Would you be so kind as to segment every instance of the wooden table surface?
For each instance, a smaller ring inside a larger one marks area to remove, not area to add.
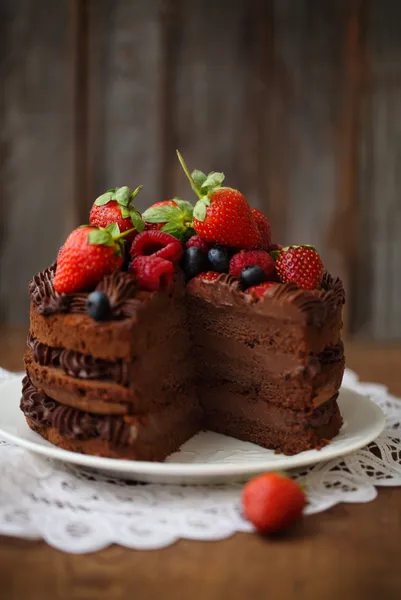
[[[313,600],[388,600],[401,599],[401,489],[380,489],[376,500],[367,504],[339,505],[326,512],[305,518],[293,531],[275,539],[264,539],[256,535],[240,534],[222,542],[202,542],[182,541],[171,547],[158,551],[133,551],[114,546],[98,553],[87,555],[68,555],[48,547],[45,543],[0,537],[0,600],[119,600],[127,598],[153,600],[187,599],[230,600],[254,598]],[[350,342],[346,345],[348,366],[357,371],[363,379],[385,383],[392,392],[401,396],[401,347],[365,345]],[[1,330],[0,365],[10,369],[20,369],[25,333],[20,330]]]

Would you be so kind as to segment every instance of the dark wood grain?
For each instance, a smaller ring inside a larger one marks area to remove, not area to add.
[[[33,274],[51,262],[69,230],[73,227],[74,217],[70,205],[73,195],[70,127],[71,121],[67,72],[68,56],[68,18],[66,1],[54,2],[46,0],[40,2],[4,0],[1,5],[5,18],[0,25],[3,50],[1,55],[2,91],[1,169],[0,186],[1,207],[0,274],[0,321],[19,323],[26,321],[28,308],[27,283]]]
[[[98,553],[80,556],[68,555],[52,549],[44,543],[0,537],[0,597],[5,600],[121,600],[135,597],[140,600],[181,599],[235,600],[253,598],[272,598],[306,600],[399,600],[401,587],[399,557],[401,530],[401,489],[380,489],[376,500],[367,504],[341,505],[323,513],[305,518],[294,531],[275,539],[264,539],[256,535],[237,534],[229,540],[217,542],[200,542],[182,541],[164,550],[147,552],[133,551],[114,546]],[[362,378],[387,384],[393,393],[401,395],[401,380],[399,374],[401,346],[379,346],[348,343],[346,349],[349,366],[357,370]],[[21,368],[25,331],[20,329],[2,329],[0,333],[0,365],[16,369]]]

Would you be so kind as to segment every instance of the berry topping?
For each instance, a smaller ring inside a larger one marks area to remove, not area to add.
[[[240,282],[243,289],[245,289],[251,286],[255,286],[265,281],[265,274],[262,268],[258,265],[249,266],[244,268],[241,272],[240,277]]]
[[[264,279],[271,279],[275,273],[275,264],[273,259],[267,252],[259,250],[254,250],[252,251],[242,251],[236,254],[231,258],[229,271],[234,277],[239,278],[242,271],[245,267],[258,265],[263,271],[265,275]]]
[[[154,291],[158,290],[168,292],[172,292],[174,277],[174,267],[171,261],[162,258],[155,255],[149,256],[139,256],[135,258],[130,267],[130,271],[135,275],[138,284],[140,288],[149,291]]]
[[[174,262],[178,261],[182,258],[183,250],[181,243],[176,238],[169,234],[162,231],[151,230],[149,231],[145,231],[135,237],[130,250],[131,259],[134,259],[138,256],[156,256]]]
[[[105,229],[91,226],[84,226],[74,230],[68,237],[58,258],[54,282],[54,289],[61,294],[67,294],[86,291],[91,291],[104,276],[114,271],[121,269],[123,262],[123,238],[130,234],[133,230],[128,230],[121,234],[117,224],[113,224],[106,227]]]
[[[177,150],[178,158],[193,190],[199,199],[193,210],[193,226],[197,234],[201,236],[206,242],[241,248],[257,248],[262,246],[262,239],[247,201],[241,192],[232,188],[221,187],[224,177],[223,173],[212,172],[207,175],[196,169],[191,175],[182,157]]]
[[[101,291],[95,291],[88,295],[86,306],[88,315],[93,319],[99,321],[106,320],[110,317],[111,311],[110,302],[108,297],[106,293]]]
[[[191,247],[197,247],[204,251],[206,255],[209,251],[209,246],[200,236],[196,235],[193,235],[185,244],[185,249],[187,249]]]
[[[216,280],[220,275],[220,273],[213,271],[206,271],[208,272],[203,272],[197,275],[196,278],[201,280],[204,282],[211,282]]]
[[[270,223],[266,216],[260,211],[254,208],[251,208],[251,212],[253,217],[261,236],[262,242],[261,246],[264,250],[268,250],[271,244],[271,228]]]
[[[174,199],[155,203],[145,211],[142,216],[146,220],[148,229],[157,229],[170,234],[182,241],[193,235],[193,205],[186,201],[175,197]]]
[[[207,257],[203,251],[199,248],[195,246],[192,246],[185,251],[182,266],[185,274],[188,279],[190,279],[194,277],[203,271],[207,271],[208,267],[208,262]]]
[[[103,228],[113,223],[118,224],[120,231],[124,232],[132,228],[132,233],[128,236],[127,240],[132,241],[137,233],[141,232],[145,229],[145,225],[139,212],[133,204],[133,201],[140,191],[142,187],[141,185],[132,192],[126,185],[122,187],[113,189],[108,191],[96,199],[92,207],[90,214],[90,223]]]
[[[220,273],[227,273],[229,269],[230,260],[229,255],[227,249],[219,247],[216,247],[209,250],[208,254],[208,258],[210,263],[214,270]]]
[[[264,296],[265,292],[274,286],[279,285],[275,282],[262,282],[262,283],[252,286],[247,289],[245,293],[248,294],[255,294],[260,297]]]
[[[256,528],[260,532],[265,534],[274,533],[291,525],[301,517],[306,503],[305,493],[300,485],[295,481],[283,475],[276,473],[267,473],[251,479],[244,487],[242,495],[243,514]]]
[[[313,246],[290,246],[282,249],[278,254],[276,262],[276,271],[281,281],[285,283],[292,282],[302,289],[312,290],[320,287],[323,274],[323,264],[319,255]]]

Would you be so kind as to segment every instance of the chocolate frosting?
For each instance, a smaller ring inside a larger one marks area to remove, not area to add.
[[[101,359],[96,359],[89,355],[85,355],[74,351],[61,348],[56,348],[45,345],[29,334],[27,342],[28,346],[33,352],[34,359],[42,366],[49,366],[63,369],[66,374],[73,377],[84,379],[110,379],[120,384],[125,386],[129,384],[129,365],[120,360],[113,362]]]
[[[100,437],[116,446],[131,444],[137,438],[137,417],[124,417],[108,415],[94,415],[57,403],[35,388],[27,376],[23,381],[22,395],[20,407],[24,414],[38,427],[55,427],[60,434],[71,438],[84,440],[96,437]]]
[[[38,273],[31,281],[29,285],[29,291],[32,302],[37,306],[39,313],[45,316],[58,313],[86,314],[87,293],[59,294],[55,291],[53,283],[56,267],[56,262],[42,272]],[[142,302],[136,296],[139,291],[134,276],[126,272],[116,272],[104,277],[95,289],[105,292],[108,296],[110,301],[112,319],[134,317]]]
[[[239,281],[229,274],[222,274],[213,281],[205,281],[199,278],[195,278],[190,281],[187,287],[188,292],[218,305],[227,305],[243,307],[247,305],[262,313],[267,313],[271,307],[284,309],[294,307],[300,316],[309,323],[320,325],[331,311],[345,303],[344,289],[340,279],[335,279],[325,271],[320,289],[310,291],[301,289],[295,283],[278,284],[268,289],[264,296],[260,297],[256,294],[244,294],[241,290]]]

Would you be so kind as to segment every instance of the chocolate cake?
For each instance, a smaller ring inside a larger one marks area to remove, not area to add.
[[[336,402],[344,370],[344,355],[341,334],[344,291],[341,282],[325,272],[318,252],[311,246],[282,247],[271,243],[270,223],[261,212],[250,207],[240,191],[222,186],[223,174],[194,171],[191,176],[180,154],[179,159],[199,200],[195,206],[178,198],[154,204],[141,215],[131,203],[142,187],[131,190],[127,187],[111,189],[96,200],[90,214],[90,225],[77,228],[68,237],[54,265],[37,275],[30,284],[30,322],[21,407],[29,426],[52,443],[69,450],[108,457],[161,461],[204,428],[287,454],[320,448],[338,433],[343,422]]]
[[[84,453],[137,460],[162,460],[201,429],[209,429],[288,454],[322,446],[339,432],[342,421],[336,401],[344,369],[343,345],[340,339],[341,315],[344,293],[341,282],[325,274],[320,291],[305,291],[290,283],[273,286],[262,298],[243,293],[237,280],[224,273],[212,281],[195,278],[186,286],[178,276],[172,294],[139,291],[132,274],[120,272],[105,277],[97,287],[108,292],[112,309],[111,320],[97,323],[86,314],[86,294],[58,295],[52,285],[54,266],[36,276],[30,285],[31,306],[28,348],[25,357],[27,376],[24,383],[21,405],[29,426],[51,442],[63,448]]]

